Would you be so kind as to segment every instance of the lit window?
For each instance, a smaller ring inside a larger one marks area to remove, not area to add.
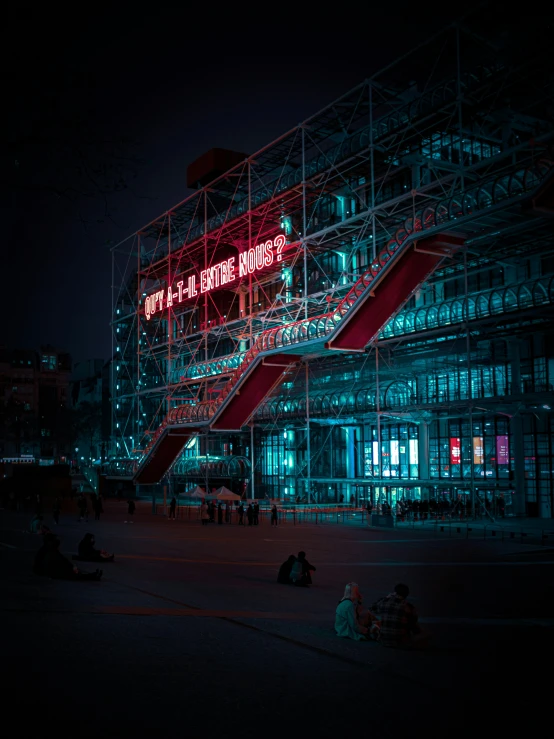
[[[41,360],[42,369],[50,371],[56,370],[57,366],[56,359],[56,355],[42,355]]]

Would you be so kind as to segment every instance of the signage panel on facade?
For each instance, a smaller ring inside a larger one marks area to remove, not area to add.
[[[496,438],[497,464],[509,464],[509,441],[507,435],[498,435]]]
[[[477,436],[473,438],[473,460],[474,464],[484,464],[484,455],[483,436]]]
[[[419,461],[418,458],[418,439],[409,439],[409,450],[410,464],[417,465]]]
[[[377,467],[379,464],[379,445],[377,441],[373,441],[373,465]]]
[[[460,464],[461,458],[461,452],[460,437],[450,437],[450,462],[452,465],[456,465]]]

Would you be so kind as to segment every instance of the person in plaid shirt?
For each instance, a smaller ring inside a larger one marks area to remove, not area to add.
[[[418,624],[418,617],[416,609],[412,604],[406,601],[409,594],[409,587],[403,584],[399,584],[395,586],[394,592],[390,593],[379,600],[370,607],[371,612],[379,619],[380,627],[378,641],[386,647],[413,647],[417,643],[423,645],[421,630]]]

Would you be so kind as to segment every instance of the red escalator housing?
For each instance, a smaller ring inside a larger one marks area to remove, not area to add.
[[[325,344],[326,349],[344,351],[363,351],[367,345],[378,333],[391,317],[399,310],[412,293],[434,270],[443,259],[464,243],[463,238],[446,234],[439,234],[418,241],[408,245],[398,256],[391,266],[383,268],[383,277],[368,293],[366,297],[345,316],[331,340]]]
[[[160,438],[150,452],[146,459],[136,472],[134,479],[134,484],[151,484],[158,483],[167,472],[175,460],[182,451],[187,442],[196,430],[174,429],[168,429]]]
[[[237,388],[233,391],[232,396],[210,427],[215,430],[239,430],[248,420],[275,385],[282,380],[286,369],[298,363],[298,357],[294,355],[276,354],[261,358],[253,364]]]

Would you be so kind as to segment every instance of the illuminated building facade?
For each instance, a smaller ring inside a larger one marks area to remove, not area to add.
[[[229,478],[251,496],[324,503],[340,501],[469,500],[473,512],[503,497],[508,513],[551,517],[554,491],[554,331],[554,182],[553,62],[548,50],[508,42],[494,51],[465,31],[448,30],[438,47],[421,49],[347,93],[252,156],[214,149],[188,168],[190,196],[113,249],[112,472],[130,476],[142,491],[167,481],[181,491],[205,476],[207,484]]]

